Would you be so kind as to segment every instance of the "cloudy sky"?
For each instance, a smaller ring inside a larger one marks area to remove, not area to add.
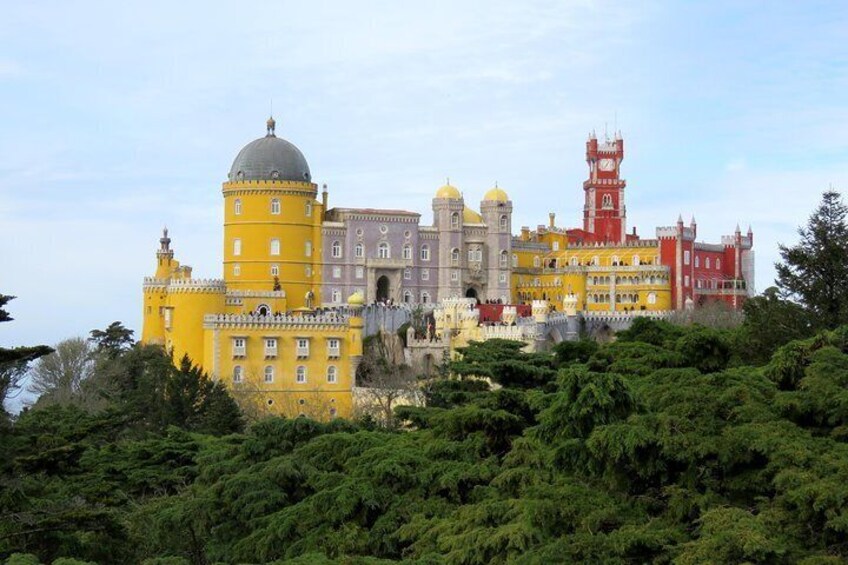
[[[430,197],[447,176],[474,203],[497,181],[515,203],[515,226],[540,224],[555,210],[560,224],[579,224],[584,142],[588,131],[621,128],[625,139],[629,221],[644,235],[695,213],[702,239],[714,241],[740,224],[754,226],[759,290],[772,283],[777,242],[791,242],[828,184],[844,191],[848,181],[848,2],[709,2],[501,1],[355,2],[16,2],[3,5],[0,31],[0,292],[19,296],[10,306],[16,321],[0,325],[0,344],[52,343],[119,320],[135,330],[141,326],[141,277],[152,274],[159,231],[167,223],[179,260],[194,266],[196,276],[220,277],[222,199],[219,188],[239,147],[262,134],[272,101],[279,134],[297,144],[306,155],[316,182],[329,184],[331,205],[403,208],[422,212],[430,222]]]

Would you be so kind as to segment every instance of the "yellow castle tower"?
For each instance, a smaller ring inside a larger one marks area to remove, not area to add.
[[[225,203],[223,279],[192,279],[192,269],[176,260],[167,228],[160,239],[155,275],[144,279],[142,342],[163,345],[173,356],[176,363],[186,354],[213,378],[231,386],[237,399],[255,411],[309,416],[321,419],[351,415],[355,372],[362,354],[362,296],[354,295],[347,306],[321,311],[314,310],[322,263],[321,229],[326,203],[326,191],[319,202],[307,161],[296,145],[276,136],[276,123],[272,117],[266,123],[266,135],[247,144],[237,155],[222,189]]]

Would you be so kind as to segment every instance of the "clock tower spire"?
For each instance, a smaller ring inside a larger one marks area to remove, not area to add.
[[[624,190],[627,182],[620,177],[620,165],[624,158],[623,141],[620,131],[616,131],[612,140],[606,136],[603,142],[599,143],[594,133],[591,133],[586,143],[586,159],[589,169],[589,177],[583,184],[585,197],[584,210],[584,230],[594,242],[620,243],[626,241],[626,208],[624,202]]]

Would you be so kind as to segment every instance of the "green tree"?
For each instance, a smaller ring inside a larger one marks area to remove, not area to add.
[[[89,342],[85,338],[78,337],[65,340],[56,345],[54,352],[39,359],[35,364],[29,374],[28,391],[39,396],[44,401],[63,403],[77,401],[81,399],[84,384],[92,375],[94,371],[94,363],[93,350]]]
[[[3,419],[9,418],[5,411],[5,401],[12,395],[16,394],[21,388],[21,382],[31,362],[53,352],[52,348],[44,345],[37,346],[6,348],[0,347],[0,399],[3,403]],[[3,307],[15,297],[0,294],[0,323],[14,320]]]
[[[800,242],[792,247],[779,245],[782,261],[775,264],[777,272],[777,285],[785,297],[796,299],[813,313],[818,321],[826,328],[831,329],[848,322],[848,238],[848,207],[843,203],[839,193],[830,189],[822,195],[822,201],[804,226],[799,228]]]
[[[811,337],[815,331],[815,319],[807,310],[797,303],[781,298],[777,287],[769,287],[761,295],[750,298],[743,304],[744,320],[739,332],[739,342],[737,346],[742,357],[752,364],[765,364],[777,348],[791,341]]]
[[[111,357],[115,357],[128,349],[132,345],[134,341],[133,337],[134,331],[127,328],[119,321],[114,321],[105,330],[95,329],[90,332],[90,340],[95,344],[97,351],[105,353]]]

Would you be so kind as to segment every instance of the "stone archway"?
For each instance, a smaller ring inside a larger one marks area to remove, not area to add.
[[[465,294],[465,298],[472,298],[476,300],[479,305],[480,302],[477,291],[474,287],[470,287],[466,290]]]
[[[385,275],[381,275],[377,280],[376,289],[376,293],[375,297],[378,302],[384,302],[388,300],[390,296],[390,283],[388,277]]]

